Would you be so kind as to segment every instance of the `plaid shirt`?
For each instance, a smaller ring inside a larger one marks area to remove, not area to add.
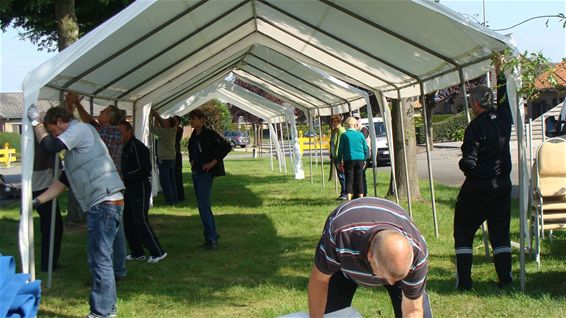
[[[118,126],[110,125],[106,125],[108,126],[103,126],[98,129],[101,138],[106,145],[110,155],[115,165],[120,176],[122,177],[121,168],[121,163],[122,149],[123,147],[121,138],[121,134]]]

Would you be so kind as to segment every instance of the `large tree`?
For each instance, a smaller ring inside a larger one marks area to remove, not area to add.
[[[20,37],[37,45],[39,50],[60,51],[69,46],[81,36],[101,24],[130,4],[134,0],[82,0],[78,1],[72,0],[0,0],[0,28],[4,31],[9,27],[14,27],[21,30]]]
[[[0,0],[0,27],[3,32],[9,27],[14,27],[22,30],[19,35],[22,39],[26,39],[38,46],[38,50],[61,51],[76,41],[82,35],[93,29],[127,6],[133,0],[82,0],[75,2],[75,0]],[[67,222],[85,222],[85,216],[78,204],[71,189],[68,191]]]
[[[407,198],[408,190],[410,186],[411,200],[420,200],[421,196],[418,184],[417,161],[413,159],[416,158],[416,139],[414,119],[414,111],[412,106],[407,98],[402,98],[401,101],[395,99],[391,101],[392,103],[391,111],[394,149],[396,181],[399,197]],[[388,195],[394,195],[393,179],[391,177]],[[404,161],[403,148],[405,148],[406,154],[408,160]],[[400,122],[403,121],[404,131],[404,140]],[[408,171],[408,181],[405,172],[406,168]]]

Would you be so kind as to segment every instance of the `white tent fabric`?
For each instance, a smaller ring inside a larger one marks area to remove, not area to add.
[[[132,108],[136,114],[147,113],[147,107],[174,112],[184,101],[224,78],[232,71],[242,78],[279,93],[289,104],[309,110],[309,115],[337,113],[360,107],[364,100],[356,92],[338,87],[326,78],[318,76],[307,69],[317,69],[367,92],[378,92],[394,98],[420,95],[420,84],[427,93],[482,75],[488,70],[492,53],[514,48],[506,37],[475,24],[471,24],[456,13],[433,1],[421,0],[369,1],[328,0],[312,1],[238,0],[231,1],[160,0],[139,0],[28,74],[23,84],[25,110],[39,99],[58,100],[62,91],[71,91],[93,98],[96,103],[112,102],[123,108]],[[33,159],[33,138],[29,121],[25,120],[22,133],[23,181],[21,241],[24,272],[33,271],[28,247],[32,244],[29,229],[31,225],[30,184]]]

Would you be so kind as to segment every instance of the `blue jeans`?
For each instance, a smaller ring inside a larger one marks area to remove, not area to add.
[[[341,196],[345,196],[346,195],[345,176],[344,171],[340,171],[339,169],[340,163],[338,163],[335,161],[334,160],[334,164],[337,172],[338,180],[340,184],[340,194]]]
[[[123,219],[121,219],[116,236],[113,243],[113,267],[115,276],[119,277],[123,277],[127,276],[126,262],[126,258],[127,252],[125,234],[123,222]]]
[[[90,208],[87,215],[88,237],[88,261],[92,276],[92,287],[89,300],[91,312],[103,316],[109,316],[116,303],[116,290],[112,259],[112,247],[120,223],[123,206],[109,204],[104,201]]]
[[[159,176],[160,182],[166,202],[170,205],[174,205],[177,201],[177,197],[175,173],[175,164],[176,160],[159,160],[158,162]]]
[[[192,177],[193,185],[196,197],[200,216],[204,229],[204,236],[206,241],[218,241],[218,235],[216,229],[214,217],[211,208],[210,196],[214,177],[210,173],[201,171],[192,171]]]

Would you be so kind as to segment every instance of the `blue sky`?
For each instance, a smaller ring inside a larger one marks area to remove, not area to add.
[[[555,15],[559,13],[566,13],[566,0],[473,0],[441,0],[440,3],[460,13],[471,16],[483,22],[483,4],[485,3],[487,24],[490,28],[495,30],[508,27],[534,16],[547,15]],[[39,52],[33,44],[18,39],[17,32],[13,29],[0,34],[0,92],[16,92],[21,91],[21,84],[26,74],[56,53]],[[566,31],[558,19],[551,19],[546,27],[546,19],[537,19],[506,31],[499,31],[503,34],[511,33],[520,51],[541,52],[555,62],[559,62],[566,57]]]

